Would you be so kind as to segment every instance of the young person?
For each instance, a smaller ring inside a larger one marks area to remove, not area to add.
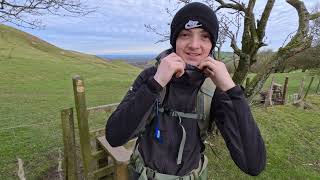
[[[257,175],[265,168],[266,155],[265,146],[259,130],[253,118],[249,107],[244,96],[242,88],[234,83],[223,63],[214,59],[212,55],[218,36],[218,22],[214,11],[203,3],[195,2],[186,5],[177,12],[172,21],[171,26],[170,42],[172,49],[161,54],[158,59],[158,66],[145,69],[137,78],[120,104],[107,121],[106,130],[106,138],[112,146],[121,146],[134,137],[138,137],[136,148],[131,158],[130,167],[130,179],[207,179],[207,159],[203,153],[205,148],[203,132],[207,130],[214,120],[224,139],[233,160],[242,171],[251,175]],[[203,113],[205,108],[203,97],[205,93],[202,89],[204,83],[209,81],[213,85],[207,94],[214,91],[214,95],[210,101],[208,114]]]

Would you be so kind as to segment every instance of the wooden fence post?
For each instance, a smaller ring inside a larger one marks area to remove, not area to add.
[[[75,100],[75,104],[79,129],[80,142],[82,158],[84,171],[85,179],[93,179],[92,165],[91,162],[92,161],[91,152],[90,137],[89,132],[88,117],[88,113],[86,103],[85,92],[84,83],[83,79],[79,76],[75,76],[73,79],[73,87]]]
[[[267,95],[266,98],[264,106],[267,107],[268,105],[272,106],[273,104],[272,100],[273,90],[273,85],[275,80],[275,76],[273,76],[272,79],[270,87]]]
[[[247,77],[245,83],[245,88],[247,89],[249,85],[250,81],[250,79],[251,78]]]
[[[24,169],[23,164],[24,164],[22,160],[23,159],[18,158],[18,176],[20,180],[26,180]]]
[[[303,94],[304,86],[305,77],[303,77],[302,81],[301,79],[300,87],[298,95],[298,100],[300,100],[301,99]]]
[[[285,81],[283,89],[282,104],[284,105],[286,102],[287,91],[288,85],[288,81],[289,77],[287,76],[285,79]]]
[[[305,94],[303,98],[304,102],[306,100],[307,96],[313,82],[314,78],[314,76],[312,76],[309,84]]]
[[[316,89],[316,94],[318,94],[318,92],[320,84],[320,80],[319,78],[319,82]]]
[[[63,109],[61,112],[62,130],[63,134],[64,152],[64,176],[66,180],[74,180],[78,179],[77,176],[78,165],[77,164],[76,147],[75,138],[74,123],[73,112],[73,108],[68,108],[70,109]]]
[[[114,179],[117,180],[125,180],[129,179],[128,166],[127,164],[121,163],[119,164],[115,164],[116,167],[115,168]]]

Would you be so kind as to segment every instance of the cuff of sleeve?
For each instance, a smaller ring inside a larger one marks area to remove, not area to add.
[[[152,77],[150,77],[147,82],[147,85],[149,89],[153,92],[158,93],[162,91],[163,87]]]
[[[235,96],[237,97],[242,96],[244,95],[244,91],[242,87],[238,85],[236,85],[236,86],[226,91],[227,94],[231,97],[231,96],[235,97]]]

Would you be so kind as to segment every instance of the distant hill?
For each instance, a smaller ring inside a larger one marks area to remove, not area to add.
[[[105,55],[98,55],[96,56],[112,60],[124,60],[130,62],[128,63],[144,62],[149,61],[153,59],[158,55],[156,54],[107,54]]]
[[[155,61],[155,56],[156,58],[157,54],[107,54],[103,55],[96,55],[99,57],[111,60],[122,61],[128,62],[130,64],[143,69],[151,66],[154,65]],[[232,52],[221,52],[222,59],[226,64],[231,62],[233,54]]]
[[[96,55],[99,57],[108,59],[113,60],[124,60],[130,62],[128,63],[144,62],[149,61],[155,59],[155,57],[159,54],[105,54],[103,55]],[[224,59],[228,59],[232,58],[233,52],[221,52],[222,58]]]
[[[34,57],[34,55],[39,56],[50,56],[54,57],[73,58],[78,58],[84,60],[84,59],[89,60],[101,61],[102,59],[95,56],[81,53],[75,51],[71,51],[65,50],[48,43],[48,42],[42,40],[37,37],[19,30],[5,25],[0,24],[0,30],[1,34],[0,39],[0,43],[1,47],[0,51],[0,55],[3,59],[5,56],[10,57],[19,57],[23,56],[23,58],[30,57]]]

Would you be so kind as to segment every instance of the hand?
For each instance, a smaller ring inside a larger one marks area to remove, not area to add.
[[[176,53],[172,53],[170,54],[161,60],[160,65],[158,66],[156,74],[154,75],[154,79],[163,87],[167,85],[167,84],[171,79],[174,74],[177,78],[181,77],[184,73],[184,70],[186,66],[186,63],[181,59],[183,58],[179,57]]]
[[[198,66],[199,69],[203,70],[204,73],[208,76],[209,76],[216,86],[220,88],[221,90],[226,91],[234,87],[235,85],[229,73],[228,72],[226,67],[224,63],[219,61],[217,61],[210,57],[205,58],[207,59],[202,60]]]

